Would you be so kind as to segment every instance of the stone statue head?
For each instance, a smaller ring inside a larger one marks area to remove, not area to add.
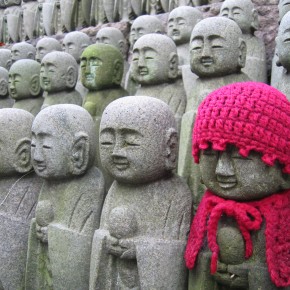
[[[192,30],[196,24],[198,22],[203,19],[203,14],[196,8],[188,6],[181,6],[176,8],[170,12],[168,20],[167,28],[168,30],[167,35],[172,38],[176,45],[179,45],[185,43],[189,43]]]
[[[36,49],[34,46],[28,43],[24,42],[20,42],[14,44],[11,49],[11,57],[12,63],[13,63],[18,60],[23,59],[35,59]]]
[[[242,32],[236,22],[224,17],[211,17],[202,20],[198,23],[197,23],[192,32],[190,43],[190,64],[192,72],[202,78],[218,77],[240,72],[245,65],[246,57],[246,44],[242,37]]]
[[[4,0],[0,0],[0,8],[6,8],[6,5],[5,3]],[[1,283],[0,283],[0,286],[1,286]],[[0,288],[1,289],[1,287]],[[1,282],[1,281],[0,281]]]
[[[69,33],[64,37],[62,45],[63,45],[63,51],[72,55],[79,64],[80,62],[80,57],[86,47],[88,47],[91,43],[89,36],[85,33],[78,31],[74,31]]]
[[[16,100],[37,97],[41,95],[42,90],[40,86],[39,73],[40,75],[40,65],[37,61],[28,59],[23,59],[14,63],[11,67],[9,71],[9,92],[11,97]]]
[[[73,178],[73,177],[83,175],[89,168],[93,166],[96,152],[96,131],[93,119],[85,109],[79,106],[70,104],[63,104],[50,106],[44,109],[36,116],[32,126],[32,135],[31,152],[33,167],[38,176],[50,180]]]
[[[0,176],[11,176],[19,174],[23,174],[28,172],[32,169],[31,160],[30,150],[31,136],[31,127],[33,120],[34,116],[30,113],[26,111],[20,109],[10,108],[5,108],[0,110],[0,124],[1,138],[0,163]]]
[[[289,10],[284,16],[279,26],[277,38],[276,36],[276,48],[278,56],[277,66],[283,66],[289,73],[290,69],[290,61],[289,57],[290,51],[289,43],[290,31],[290,12]]]
[[[10,68],[12,63],[11,58],[11,50],[9,49],[0,49],[0,67],[3,67],[7,69],[8,71]]]
[[[40,84],[43,90],[49,92],[58,92],[66,90],[71,90],[75,88],[77,82],[78,76],[78,66],[76,61],[70,54],[63,52],[55,51],[45,55],[42,60],[41,64],[40,75]]]
[[[114,27],[103,27],[97,32],[96,37],[96,43],[100,43],[109,44],[114,46],[118,49],[119,49],[122,55],[125,56],[126,54],[127,47],[126,44],[126,40],[122,32],[118,29]]]
[[[8,97],[8,89],[9,75],[8,70],[2,67],[0,67],[0,99],[2,99]]]
[[[139,184],[152,182],[171,174],[171,171],[176,167],[178,144],[178,139],[174,115],[168,105],[156,98],[139,96],[122,97],[114,101],[107,106],[102,116],[100,127],[100,153],[102,165],[114,179],[121,183],[134,184]]]
[[[44,37],[37,42],[36,47],[36,58],[35,56],[36,61],[41,62],[43,58],[47,53],[55,51],[61,51],[61,45],[57,39],[50,37]]]
[[[285,14],[289,11],[290,11],[290,4],[289,0],[279,0],[278,6],[279,14],[279,22],[281,21]]]
[[[285,95],[274,88],[263,83],[245,82],[243,83],[235,83],[221,88],[209,94],[199,108],[193,134],[193,154],[195,161],[200,163],[202,179],[207,188],[219,196],[228,199],[243,201],[259,199],[290,187],[290,142],[289,138],[290,130],[290,104]]]
[[[156,16],[150,15],[144,15],[137,17],[134,21],[131,27],[129,38],[129,42],[132,49],[134,45],[137,40],[142,36],[146,34],[153,33],[157,33],[164,34],[165,30],[163,25],[161,21]]]
[[[21,4],[21,0],[4,0],[4,5],[5,3],[6,7],[17,5],[20,5]]]
[[[143,36],[137,40],[133,48],[133,52],[132,61],[130,69],[130,73],[132,78],[138,83],[142,85],[152,85],[159,84],[172,81],[177,78],[178,74],[178,62],[177,49],[175,44],[172,39],[165,35],[158,34],[152,33]]]
[[[258,13],[254,6],[253,2],[250,0],[225,0],[222,5],[221,8],[220,12],[220,16],[226,17],[230,19],[235,21],[239,26],[241,29],[243,34],[254,34],[254,30],[255,31],[258,29],[259,25],[258,17]]]
[[[89,90],[96,91],[115,87],[120,85],[122,79],[123,73],[123,57],[120,52],[117,48],[111,45],[100,43],[88,46],[84,51],[81,56],[81,80],[83,85]]]

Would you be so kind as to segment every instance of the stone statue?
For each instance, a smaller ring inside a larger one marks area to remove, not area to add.
[[[125,84],[126,75],[129,69],[129,64],[127,61],[127,45],[126,40],[122,32],[118,29],[114,27],[103,27],[97,32],[96,37],[96,43],[100,43],[109,44],[114,46],[118,49],[119,49],[124,59],[124,69],[123,78],[121,84],[124,88]]]
[[[48,107],[40,112],[36,117],[32,126],[32,142],[31,147],[32,161],[35,172],[45,181],[40,193],[35,216],[31,223],[29,241],[29,246],[26,271],[25,289],[33,290],[46,289],[67,289],[76,290],[89,288],[89,273],[91,246],[92,239],[94,232],[99,226],[101,212],[104,196],[104,182],[101,172],[93,166],[96,152],[96,133],[94,123],[90,115],[81,107],[74,105],[63,104]]]
[[[10,108],[12,107],[14,102],[13,99],[10,98],[9,94],[8,85],[9,79],[9,75],[7,69],[0,67],[0,109],[6,108]]]
[[[254,35],[254,32],[258,29],[259,25],[258,18],[258,13],[254,6],[251,0],[225,0],[222,5],[220,12],[220,16],[227,17],[233,20],[238,24],[242,31],[243,35],[243,39],[245,40],[247,47],[247,55],[245,67],[243,68],[243,72],[245,72],[251,79],[259,82],[263,82],[267,83],[267,75],[266,52],[265,45],[263,41]]]
[[[262,83],[247,82],[234,84],[223,87],[209,94],[199,108],[193,134],[193,156],[200,165],[202,179],[207,189],[199,206],[191,227],[185,257],[187,266],[191,269],[189,290],[226,290],[235,289],[248,290],[265,289],[269,290],[290,289],[290,269],[289,248],[290,234],[289,230],[290,196],[290,143],[289,139],[290,129],[290,103],[283,94],[274,88]]]
[[[35,175],[32,169],[30,153],[31,131],[31,127],[33,119],[33,115],[23,110],[11,108],[0,109],[1,152],[0,187],[1,196],[0,199],[0,256],[1,261],[0,268],[0,278],[4,289],[22,289],[24,277],[29,229],[30,222],[34,215],[39,192],[43,182]]]
[[[23,109],[29,112],[35,116],[39,113],[44,100],[42,96],[42,90],[40,86],[39,73],[40,75],[40,64],[34,60],[27,59],[23,59],[14,63],[11,67],[9,71],[9,91],[10,95],[15,101],[13,108]]]
[[[61,51],[62,49],[60,42],[54,38],[50,37],[44,37],[39,40],[36,45],[36,58],[35,56],[36,61],[41,62],[43,58],[47,53],[55,51]]]
[[[2,67],[6,69],[7,70],[9,70],[11,66],[12,63],[11,58],[11,51],[12,50],[8,49],[1,48],[0,51],[0,67]]]
[[[80,63],[80,57],[86,47],[90,45],[91,43],[90,37],[87,34],[80,31],[74,31],[65,35],[65,36],[62,43],[63,47],[63,51],[70,54],[74,57],[78,64],[79,65]],[[83,99],[88,92],[88,90],[82,85],[81,80],[81,75],[80,66],[79,66],[78,75],[78,79],[76,87],[76,89],[81,95]]]
[[[176,46],[172,39],[165,35],[157,34],[147,34],[138,39],[133,48],[133,52],[132,63],[130,69],[131,78],[140,85],[135,95],[141,95],[155,97],[167,103],[175,115],[178,130],[180,130],[181,119],[186,107],[186,95],[184,90],[182,81],[178,77],[178,58]]]
[[[78,66],[76,61],[70,54],[63,52],[55,51],[49,53],[44,56],[41,62],[40,79],[40,84],[45,93],[44,97],[45,97],[42,107],[42,109],[52,105],[61,104],[75,104],[81,106],[82,104],[82,98],[80,94],[75,89],[78,77]]]
[[[116,289],[186,289],[186,272],[184,271],[183,254],[191,212],[192,197],[188,188],[182,180],[172,172],[176,166],[178,138],[174,115],[169,107],[163,102],[155,98],[139,96],[139,98],[133,97],[127,97],[116,100],[107,106],[102,117],[100,129],[100,148],[102,163],[115,180],[107,195],[102,212],[100,228],[94,234],[91,259],[91,267],[90,290],[103,289],[109,290]]]
[[[19,42],[21,43],[16,43],[12,46],[11,51],[11,59],[12,63],[16,62],[17,60],[24,59],[30,59],[34,60],[35,58],[36,53],[36,49],[33,45],[26,42]]]
[[[276,79],[276,82],[271,82],[271,85],[275,86],[275,87],[287,96],[288,100],[290,100],[290,87],[289,83],[290,77],[290,70],[289,53],[290,51],[288,47],[288,40],[290,25],[290,11],[284,15],[284,16],[281,21],[276,39],[276,50],[278,58],[277,61],[277,65],[283,67],[281,71],[277,71],[278,74],[279,72],[279,79]]]
[[[38,1],[34,0],[23,0],[21,5],[23,17],[22,24],[23,34],[22,39],[25,40],[31,40],[39,36],[40,32],[40,14],[39,5]]]
[[[54,35],[58,33],[62,33],[61,20],[61,16],[60,1],[58,0],[45,0],[42,4],[42,22],[44,33],[44,35],[49,36],[50,36]]]
[[[178,168],[178,173],[185,178],[193,193],[195,206],[197,205],[203,193],[203,188],[200,183],[198,168],[193,162],[191,158],[191,137],[196,111],[199,105],[208,93],[224,85],[236,82],[241,82],[250,80],[248,76],[241,71],[245,64],[246,58],[246,44],[242,37],[242,33],[240,28],[234,21],[224,17],[211,17],[202,20],[195,26],[192,32],[190,44],[190,61],[191,69],[198,77],[194,84],[194,88],[187,101],[186,113],[183,115],[181,127],[181,136],[180,140],[183,140],[180,146]]]
[[[176,8],[170,12],[168,20],[167,29],[168,30],[167,35],[172,38],[175,43],[177,47],[178,54],[179,60],[179,65],[189,65],[190,61],[189,44],[192,30],[196,24],[198,22],[203,19],[203,14],[196,8],[191,7],[187,6],[183,6]]]
[[[5,22],[6,20],[4,16],[5,11],[6,7],[4,0],[0,0],[0,41],[3,42],[4,42],[3,35],[4,37],[4,29],[6,29],[7,24]],[[0,286],[0,290],[1,290],[1,288]],[[1,283],[0,285],[1,286]]]
[[[3,28],[4,29],[3,34],[3,39],[5,43],[12,43],[19,42],[22,38],[22,31],[21,22],[22,13],[21,4],[21,0],[4,0],[4,2],[7,8],[5,9],[4,14],[4,18],[5,24]]]

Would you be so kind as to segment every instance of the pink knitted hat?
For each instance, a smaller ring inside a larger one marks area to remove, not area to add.
[[[211,143],[213,149],[222,151],[226,149],[227,144],[235,145],[239,150],[240,155],[246,157],[252,149],[262,154],[262,161],[266,164],[272,166],[277,159],[284,166],[283,172],[290,174],[290,103],[282,93],[276,89],[263,83],[247,82],[236,83],[222,87],[209,94],[199,107],[193,133],[193,142],[192,153],[197,164],[199,161],[199,150],[207,149]]]

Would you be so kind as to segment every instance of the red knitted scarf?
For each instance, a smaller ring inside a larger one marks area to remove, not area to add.
[[[190,270],[194,267],[197,256],[202,246],[205,235],[207,233],[208,246],[212,253],[211,264],[211,273],[214,274],[217,269],[217,263],[219,252],[219,247],[217,243],[216,238],[219,220],[222,214],[235,218],[245,242],[245,258],[249,258],[252,254],[253,248],[251,238],[251,231],[260,229],[263,217],[265,219],[266,227],[265,231],[266,247],[266,257],[269,272],[272,280],[277,287],[283,287],[290,286],[290,232],[289,228],[290,222],[290,189],[270,196],[258,201],[246,202],[238,202],[231,200],[226,200],[215,195],[209,191],[206,192],[199,206],[192,223],[185,254],[186,265]]]

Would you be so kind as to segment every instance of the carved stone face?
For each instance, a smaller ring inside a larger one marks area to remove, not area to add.
[[[35,56],[36,50],[34,46],[30,44],[24,42],[20,42],[13,45],[11,49],[11,57],[12,63],[13,63],[18,60],[23,59],[35,59]]]
[[[241,56],[240,43],[241,31],[237,24],[233,21],[222,17],[212,17],[200,21],[195,27],[192,32],[190,46],[190,60],[191,70],[199,76],[202,77],[213,77],[227,75],[239,72],[241,68],[239,61]]]
[[[237,148],[233,146],[228,146],[226,151],[222,152],[210,149],[202,150],[200,157],[200,166],[202,179],[206,187],[219,196],[227,199],[231,199],[241,201],[248,201],[263,198],[281,190],[281,184],[283,183],[282,170],[277,164],[274,166],[267,166],[261,159],[261,155],[256,152],[252,152],[245,158],[240,155]]]
[[[251,32],[252,22],[254,21],[253,16],[254,7],[252,2],[250,1],[252,0],[226,0],[223,4],[220,11],[220,16],[226,17],[230,19],[235,21],[239,26],[244,34],[250,34]]]
[[[190,38],[192,30],[195,25],[198,21],[202,19],[202,14],[196,9],[188,6],[184,7],[183,6],[173,10],[169,15],[168,23],[167,28],[168,26],[168,36],[172,38],[176,44],[177,45],[185,43],[189,43]]]
[[[36,60],[39,62],[41,62],[44,56],[50,52],[55,51],[61,51],[61,46],[59,42],[55,39],[51,38],[44,38],[40,40],[39,40],[36,46]]]
[[[22,99],[27,97],[30,96],[30,89],[29,91],[30,85],[30,81],[31,75],[29,75],[22,71],[20,71],[13,69],[13,65],[9,72],[9,93],[12,98],[16,100]]]

